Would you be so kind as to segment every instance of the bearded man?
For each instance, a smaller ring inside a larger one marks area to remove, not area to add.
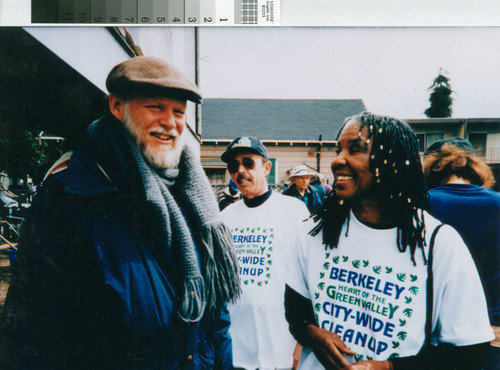
[[[229,321],[226,303],[235,300],[239,294],[238,272],[230,232],[220,221],[215,196],[202,169],[199,158],[184,140],[187,100],[200,104],[202,98],[197,86],[171,65],[159,59],[147,57],[136,57],[115,66],[108,75],[106,85],[109,92],[109,112],[89,126],[83,146],[72,153],[70,159],[59,162],[51,169],[34,202],[23,233],[1,324],[3,368],[56,369],[112,369],[232,368],[231,340],[228,333]]]

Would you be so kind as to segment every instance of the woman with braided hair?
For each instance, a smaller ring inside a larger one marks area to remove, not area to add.
[[[332,163],[332,171],[335,177],[334,189],[323,206],[307,223],[303,238],[292,248],[285,299],[286,313],[291,332],[303,348],[298,368],[358,369],[479,369],[493,335],[488,320],[484,295],[475,266],[459,234],[449,226],[439,227],[439,222],[427,213],[428,198],[415,134],[405,122],[393,118],[364,113],[347,119],[339,132],[336,157]]]

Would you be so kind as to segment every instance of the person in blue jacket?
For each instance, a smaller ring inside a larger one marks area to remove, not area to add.
[[[313,214],[318,210],[322,203],[318,190],[309,183],[314,174],[306,165],[297,165],[291,170],[289,178],[292,182],[290,186],[283,191],[282,194],[289,196],[295,197],[305,203],[310,213]]]
[[[460,234],[464,240],[473,258],[481,278],[488,305],[489,318],[497,337],[491,344],[490,352],[485,369],[500,369],[500,301],[500,194],[491,189],[495,181],[492,171],[482,158],[475,155],[473,146],[469,141],[459,137],[436,141],[425,152],[423,165],[430,198],[430,213],[441,221],[454,227]]]
[[[0,369],[229,369],[233,366],[227,302],[236,300],[240,292],[237,265],[229,229],[220,221],[215,196],[202,169],[199,158],[184,139],[187,100],[200,104],[202,98],[198,88],[175,68],[162,60],[149,57],[136,57],[114,66],[107,78],[109,112],[88,127],[83,145],[53,167],[36,197],[24,228],[0,325]]]

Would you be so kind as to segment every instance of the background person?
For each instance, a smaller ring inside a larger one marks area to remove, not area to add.
[[[490,320],[496,334],[496,341],[492,342],[492,346],[485,369],[500,369],[500,194],[490,189],[495,182],[491,169],[482,159],[475,155],[472,144],[467,140],[460,138],[450,138],[433,143],[425,152],[423,165],[430,196],[430,205],[429,212],[441,221],[454,227],[461,235],[469,249],[477,267],[484,289],[487,301]]]
[[[303,347],[299,368],[363,369],[475,369],[480,367],[493,335],[488,320],[485,301],[477,271],[462,239],[451,226],[443,226],[436,235],[432,261],[433,283],[432,300],[427,308],[426,285],[430,239],[439,222],[423,210],[427,207],[427,194],[415,135],[407,124],[397,119],[364,113],[347,119],[339,133],[337,155],[331,165],[335,180],[334,192],[308,229],[313,231],[295,246],[290,257],[285,304],[291,331]],[[429,321],[431,334],[426,338],[426,314],[433,312]]]
[[[321,181],[319,175],[321,174],[316,174],[311,177],[310,182],[310,186],[311,186],[316,189],[322,204],[325,201],[326,197],[326,189],[323,185]]]
[[[218,193],[218,203],[220,211],[221,211],[231,204],[241,199],[242,197],[236,185],[232,179],[230,179],[228,186],[227,186],[222,190]]]
[[[322,203],[319,195],[316,189],[310,185],[311,178],[314,174],[306,165],[299,165],[294,167],[291,171],[289,178],[292,182],[290,186],[283,191],[282,194],[294,197],[304,202],[312,215],[314,213],[318,210]]]
[[[197,87],[171,65],[159,59],[147,57],[136,57],[114,66],[105,81],[109,92],[109,112],[89,126],[83,146],[74,152],[68,162],[62,164],[45,180],[34,201],[25,225],[1,322],[3,368],[50,369],[171,369],[232,368],[231,341],[228,334],[229,318],[225,304],[237,297],[239,290],[236,260],[229,230],[221,223],[215,197],[201,166],[199,157],[184,140],[186,100],[201,103],[201,95]]]
[[[243,201],[237,202],[227,207],[222,214],[224,220],[231,229],[238,259],[243,292],[240,300],[229,306],[231,317],[230,333],[233,340],[234,365],[239,368],[252,369],[292,368],[292,355],[296,343],[289,331],[284,312],[284,277],[289,247],[298,236],[302,221],[310,215],[303,202],[273,191],[268,187],[267,180],[271,167],[266,148],[257,137],[238,137],[230,143],[221,158],[225,162],[232,179],[243,196]]]

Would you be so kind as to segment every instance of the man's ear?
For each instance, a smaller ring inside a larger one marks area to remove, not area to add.
[[[269,176],[272,166],[272,162],[268,160],[264,163],[266,178]]]
[[[109,107],[111,114],[120,121],[122,121],[124,117],[125,103],[123,99],[112,94],[110,94],[108,98]]]

